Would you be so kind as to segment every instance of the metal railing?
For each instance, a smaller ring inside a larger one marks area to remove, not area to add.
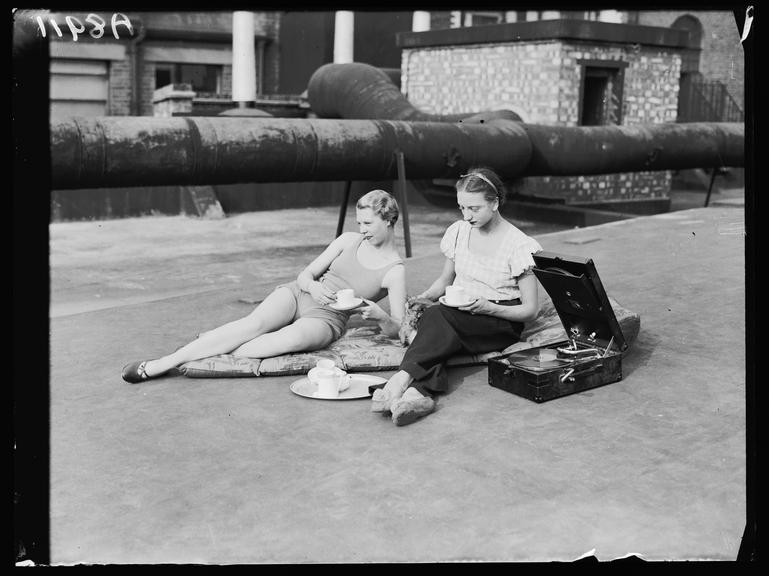
[[[683,78],[680,86],[678,114],[677,122],[744,122],[744,112],[740,106],[734,99],[724,84],[717,80],[706,80],[697,74]]]

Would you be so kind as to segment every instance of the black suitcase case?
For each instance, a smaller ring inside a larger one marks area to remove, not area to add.
[[[554,344],[520,351],[488,359],[488,376],[490,385],[537,402],[542,402],[622,380],[622,354],[628,347],[592,260],[542,251],[533,256],[536,265],[533,272],[549,295],[565,329],[568,339]]]

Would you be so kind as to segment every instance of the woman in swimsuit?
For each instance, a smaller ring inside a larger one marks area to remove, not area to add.
[[[396,338],[406,304],[405,268],[395,246],[394,227],[399,215],[398,202],[384,190],[373,190],[360,198],[355,208],[359,232],[344,233],[337,238],[290,283],[280,285],[248,315],[202,334],[196,339],[172,353],[156,359],[130,363],[123,368],[122,378],[129,383],[138,383],[160,376],[189,361],[227,353],[240,357],[265,358],[289,353],[322,349],[343,335],[348,318],[355,312],[378,322],[384,334]],[[354,310],[335,309],[336,291],[351,288],[366,304]],[[389,304],[389,314],[377,304],[386,294]]]

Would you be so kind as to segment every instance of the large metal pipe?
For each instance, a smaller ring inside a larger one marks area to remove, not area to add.
[[[394,179],[398,176],[394,151],[403,151],[407,173],[410,178],[448,178],[456,176],[470,165],[482,163],[495,167],[504,177],[513,177],[524,169],[531,158],[531,145],[522,126],[509,120],[484,125],[360,120],[195,117],[179,118],[119,117],[77,118],[55,121],[51,127],[52,182],[55,189],[131,186],[226,184],[246,182],[272,182]]]
[[[408,178],[455,178],[471,165],[482,164],[497,170],[503,178],[542,175],[577,175],[744,165],[744,125],[732,123],[653,124],[631,126],[563,127],[529,125],[507,120],[495,120],[484,124],[358,120],[196,117],[178,118],[126,117],[102,117],[94,118],[72,118],[51,122],[52,183],[55,189],[131,186],[226,184],[245,182],[274,182],[396,179],[395,150],[403,151]]]
[[[453,114],[429,114],[418,109],[409,102],[383,70],[363,63],[348,63],[346,64],[326,64],[317,69],[310,78],[307,91],[310,105],[314,113],[323,118],[368,119],[381,119],[429,122],[468,122],[482,123],[497,119],[522,120],[514,111],[502,110]]]
[[[532,148],[531,160],[525,171],[525,176],[564,175],[590,175],[629,172],[736,166],[744,166],[744,125],[737,123],[662,123],[616,126],[564,127],[522,124],[531,142]]]

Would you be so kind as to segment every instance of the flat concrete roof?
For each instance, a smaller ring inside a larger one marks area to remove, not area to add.
[[[282,278],[293,277],[301,261],[329,240],[336,225],[335,210],[252,213],[216,222],[182,218],[51,224],[50,415],[50,538],[52,563],[200,563],[204,564],[513,561],[569,561],[589,553],[604,561],[632,554],[647,560],[732,560],[737,556],[746,521],[745,227],[743,206],[713,206],[535,235],[546,250],[593,257],[607,293],[641,317],[640,335],[624,359],[622,381],[539,405],[488,385],[486,366],[451,369],[449,393],[438,398],[437,412],[405,428],[369,411],[369,401],[322,402],[296,396],[288,388],[297,377],[198,380],[173,375],[134,386],[119,378],[123,364],[168,352],[202,330],[244,315]],[[442,266],[437,244],[448,220],[425,215],[419,226],[416,207],[411,212],[415,255],[407,261],[409,291],[425,288]]]

